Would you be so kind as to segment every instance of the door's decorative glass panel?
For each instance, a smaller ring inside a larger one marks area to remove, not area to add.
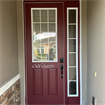
[[[40,14],[39,10],[33,10],[33,22],[40,22]]]
[[[69,25],[69,38],[76,38],[76,25]]]
[[[67,8],[67,34],[68,32],[67,39],[67,63],[68,61],[67,66],[67,74],[68,82],[67,80],[68,84],[68,97],[72,97],[73,95],[73,97],[78,96],[78,9],[76,8]]]
[[[76,52],[76,39],[69,39],[69,52]]]
[[[50,9],[52,8],[39,8],[33,9],[33,8],[31,9],[32,13],[31,11],[32,15],[31,13],[32,19],[32,61],[35,62],[57,62],[57,41],[56,43],[57,35],[57,22],[56,15],[57,10],[56,8]]]

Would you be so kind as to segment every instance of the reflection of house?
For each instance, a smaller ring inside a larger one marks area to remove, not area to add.
[[[34,55],[38,55],[36,54],[39,53],[48,54],[50,49],[54,49],[52,50],[56,49],[56,33],[40,33],[42,34],[38,33],[40,34],[34,35],[34,42],[33,40],[34,44],[34,49],[35,51],[33,52],[38,52]]]

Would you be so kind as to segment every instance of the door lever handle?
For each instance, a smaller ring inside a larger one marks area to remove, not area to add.
[[[63,78],[63,65],[60,66],[61,72],[61,78]]]

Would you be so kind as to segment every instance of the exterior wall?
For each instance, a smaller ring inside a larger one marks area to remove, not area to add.
[[[88,3],[87,7],[88,9],[87,14],[88,12],[88,32],[87,41],[88,45],[87,49],[88,48],[87,52],[88,56],[87,75],[87,99],[88,105],[91,105],[92,103],[92,96],[95,96],[96,98],[96,104],[99,105],[105,105],[105,1],[103,0],[94,0],[96,1],[89,0]],[[97,72],[97,77],[95,77],[95,72]]]
[[[81,1],[82,5],[81,4],[82,12],[81,10],[82,14],[82,17],[81,15],[82,18],[81,17],[82,20],[82,36],[81,34],[82,40],[82,105],[87,105],[87,0],[83,0]]]
[[[20,80],[19,80],[13,84],[7,91],[0,96],[0,105],[20,105],[21,101],[20,103]]]
[[[18,68],[18,54],[17,37],[17,16],[16,12],[17,14],[16,4],[16,0],[0,0],[0,86],[2,85],[9,80],[19,73]]]
[[[18,40],[18,64],[20,76],[21,90],[21,104],[24,105],[25,105],[25,59],[24,56],[25,58],[24,52],[25,54],[24,49],[24,20],[23,5],[23,0],[17,0],[17,26]]]

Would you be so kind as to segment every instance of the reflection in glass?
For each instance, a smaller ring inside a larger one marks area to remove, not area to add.
[[[56,49],[49,49],[49,60],[52,61],[56,60]]]
[[[75,96],[76,92],[76,81],[69,81],[69,95],[74,94]]]
[[[69,10],[69,23],[76,23],[76,10]]]
[[[42,23],[41,26],[41,32],[47,32],[47,23]]]
[[[76,52],[76,39],[69,39],[69,52]]]
[[[34,25],[33,23],[33,31],[34,33],[39,32],[40,32],[40,24],[39,23],[35,23]]]
[[[50,23],[49,26],[49,32],[55,32],[55,23]]]
[[[43,61],[52,60],[52,61],[56,60],[56,33],[53,33],[43,32],[41,33],[35,34],[33,39],[34,41],[33,40],[34,44],[34,51],[35,55],[34,60],[36,61],[38,60],[41,61],[39,60]],[[35,51],[36,48],[37,51]]]
[[[41,57],[42,55],[40,53],[40,49],[37,49],[35,47],[33,53],[34,61],[41,61]]]
[[[33,10],[33,23],[32,21],[33,27],[33,34],[32,38],[33,40],[33,61],[56,61],[56,35],[57,35],[56,32],[55,14],[55,10],[54,9],[52,10],[47,9],[45,10],[46,9],[42,10],[41,9],[39,10]],[[35,22],[40,22],[38,23]]]
[[[55,22],[55,10],[49,10],[49,22]]]
[[[69,80],[76,80],[76,68],[69,68]]]
[[[41,22],[47,22],[47,10],[41,10]]]
[[[69,28],[69,38],[76,38],[76,25],[70,25]]]
[[[40,17],[39,10],[33,10],[33,22],[40,22]]]
[[[69,54],[69,66],[76,66],[76,54]]]

